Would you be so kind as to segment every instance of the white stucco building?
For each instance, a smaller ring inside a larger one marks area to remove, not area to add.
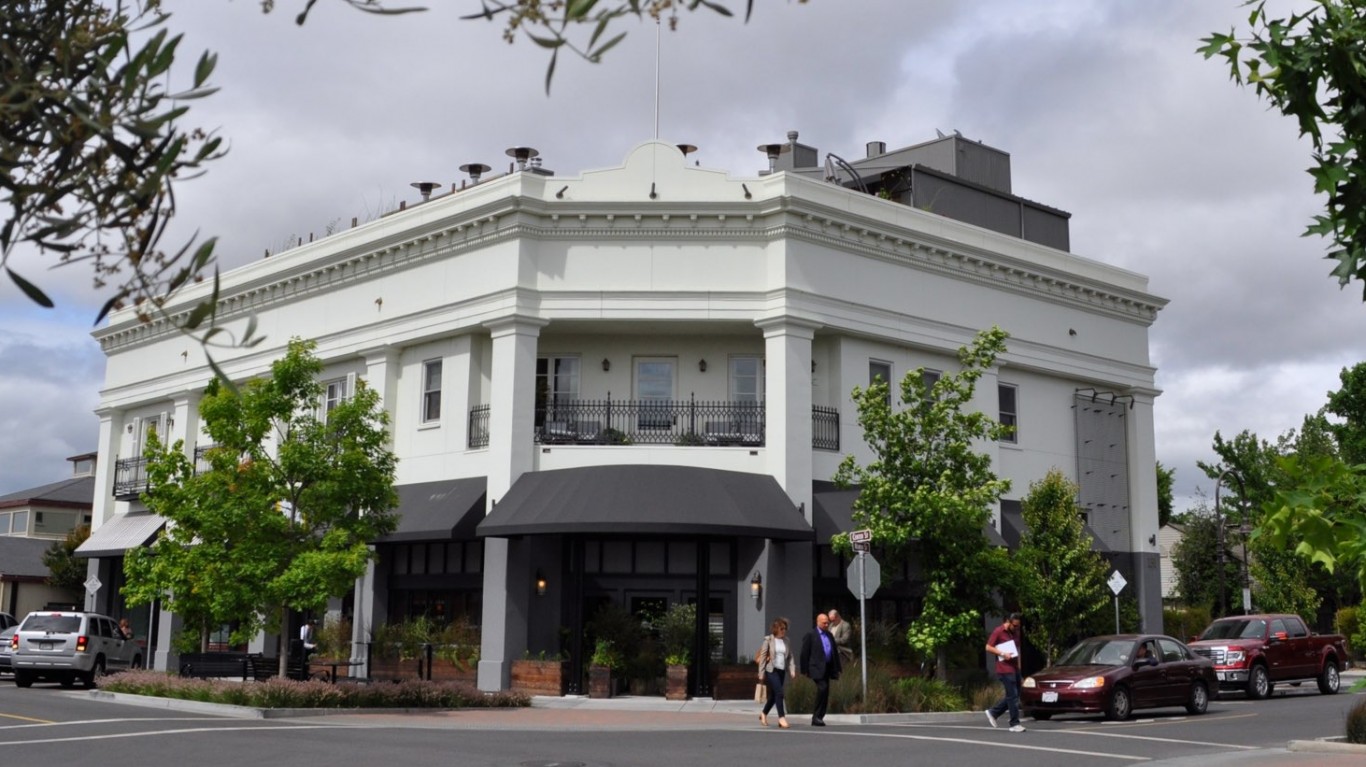
[[[218,320],[240,328],[254,314],[266,344],[215,354],[226,373],[239,380],[264,373],[292,336],[316,339],[331,396],[346,397],[358,376],[378,390],[391,417],[403,517],[397,534],[377,543],[378,559],[345,604],[358,629],[410,615],[468,616],[482,626],[481,688],[506,687],[509,661],[527,652],[566,650],[581,664],[583,627],[595,605],[612,601],[642,613],[692,599],[722,639],[721,658],[747,656],[778,614],[797,620],[847,599],[843,565],[828,549],[829,534],[847,527],[852,493],[828,485],[844,453],[866,457],[849,392],[878,374],[898,380],[912,369],[953,370],[956,350],[992,324],[1010,331],[1009,350],[978,387],[978,405],[1018,426],[1011,441],[985,446],[1018,499],[1053,466],[1077,480],[1097,544],[1124,571],[1151,626],[1160,625],[1153,407],[1156,395],[1147,332],[1165,301],[1148,293],[1146,277],[1067,252],[1067,214],[1012,195],[1007,154],[955,135],[889,153],[876,144],[849,170],[829,171],[792,135],[773,150],[775,172],[746,177],[695,167],[675,145],[650,141],[631,150],[620,167],[561,177],[534,166],[480,182],[222,275]],[[162,323],[142,324],[125,311],[95,333],[106,353],[91,568],[105,585],[90,605],[118,614],[122,551],[147,542],[160,523],[137,502],[139,448],[152,428],[194,447],[201,440],[195,408],[211,374],[200,346]],[[915,610],[916,586],[893,577],[874,607],[903,618]],[[1008,532],[1018,501],[1006,500],[998,528]],[[201,284],[177,299],[188,305],[207,290]],[[171,621],[162,619],[158,648],[167,648]]]

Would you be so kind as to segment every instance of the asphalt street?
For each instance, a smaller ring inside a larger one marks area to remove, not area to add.
[[[827,767],[855,761],[864,764],[942,764],[1121,765],[1126,764],[1271,766],[1276,765],[1363,765],[1366,755],[1288,751],[1288,742],[1341,734],[1346,711],[1363,696],[1359,694],[1319,695],[1312,687],[1286,688],[1268,701],[1248,701],[1240,695],[1228,695],[1212,703],[1206,716],[1189,716],[1181,709],[1161,709],[1118,724],[1095,717],[1061,717],[1048,722],[1026,721],[1028,732],[1017,734],[990,728],[981,714],[892,718],[871,723],[832,717],[830,726],[818,730],[796,716],[791,731],[760,727],[752,703],[668,705],[657,699],[617,699],[606,703],[540,698],[532,709],[365,713],[257,718],[255,712],[214,708],[206,712],[140,705],[42,684],[23,691],[0,679],[0,751],[7,765],[29,763],[142,767],[163,759],[205,767],[220,765],[468,765],[482,767],[587,767],[737,765],[763,761],[790,767]]]

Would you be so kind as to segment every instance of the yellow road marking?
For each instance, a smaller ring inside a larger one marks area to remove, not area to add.
[[[0,713],[0,717],[19,720],[22,721],[46,724],[54,724],[57,723],[51,720],[46,720],[34,718],[11,714]]]

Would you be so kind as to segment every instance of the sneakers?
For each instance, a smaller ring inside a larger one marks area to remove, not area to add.
[[[1026,731],[1026,728],[1022,725],[1017,724],[1009,727],[1009,732],[1016,733],[1021,733]]]
[[[993,728],[997,728],[998,726],[997,718],[993,715],[990,709],[983,711],[990,724]]]

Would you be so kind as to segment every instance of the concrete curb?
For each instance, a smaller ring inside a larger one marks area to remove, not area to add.
[[[243,719],[276,719],[314,717],[354,714],[398,714],[446,712],[453,709],[427,708],[418,709],[408,708],[259,708],[181,699],[108,692],[96,690],[84,693],[93,700],[146,707]]]
[[[1357,744],[1347,743],[1342,735],[1331,738],[1312,740],[1292,740],[1287,743],[1287,750],[1293,752],[1331,753],[1346,754],[1359,754],[1366,758],[1366,744]]]

